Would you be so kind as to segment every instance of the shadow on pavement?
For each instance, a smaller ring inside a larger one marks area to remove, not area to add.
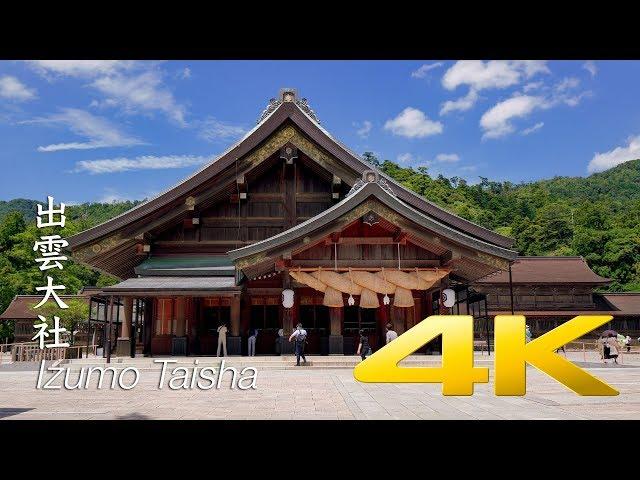
[[[119,420],[147,420],[151,418],[145,415],[135,412],[133,413],[119,416],[115,417]]]
[[[1,419],[16,415],[29,411],[33,410],[33,408],[14,408],[8,407],[10,408],[0,408],[0,419]]]

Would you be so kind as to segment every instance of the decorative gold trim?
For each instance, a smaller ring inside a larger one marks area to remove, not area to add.
[[[127,241],[127,238],[122,238],[121,234],[117,234],[100,241],[100,242],[82,248],[72,253],[73,258],[78,261],[88,263],[89,260],[100,254],[103,254]]]

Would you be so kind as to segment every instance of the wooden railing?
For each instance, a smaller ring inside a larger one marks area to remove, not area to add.
[[[76,358],[81,358],[84,351],[87,358],[90,353],[95,356],[99,345],[81,345],[64,347],[40,348],[39,342],[20,342],[22,343],[0,344],[0,364],[6,361],[8,356],[13,362],[35,361],[50,360],[58,360]]]

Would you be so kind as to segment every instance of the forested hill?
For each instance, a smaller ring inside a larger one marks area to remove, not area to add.
[[[516,185],[510,182],[497,182],[481,177],[479,183],[470,186],[463,178],[430,177],[426,168],[403,168],[390,161],[379,162],[369,153],[363,157],[408,187],[440,205],[467,219],[515,239],[515,247],[521,255],[580,255],[585,257],[592,269],[601,275],[615,280],[609,290],[640,290],[640,159],[627,162],[605,172],[585,177],[561,177]]]
[[[640,160],[630,161],[608,171],[586,177],[562,177],[521,184],[493,181],[482,177],[472,185],[460,178],[431,177],[426,168],[404,168],[390,161],[379,162],[371,153],[365,153],[364,158],[414,191],[463,217],[516,239],[515,247],[521,255],[583,255],[597,274],[614,279],[611,290],[640,290]],[[33,294],[36,286],[42,285],[43,277],[34,261],[33,243],[39,236],[47,233],[35,227],[36,201],[23,199],[0,202],[0,311],[4,310],[15,294]],[[66,237],[107,220],[133,207],[139,202],[91,203],[69,206],[67,210],[67,225],[60,235]],[[68,293],[73,293],[85,285],[105,285],[116,280],[68,261],[63,271],[56,270],[52,275],[66,285]]]

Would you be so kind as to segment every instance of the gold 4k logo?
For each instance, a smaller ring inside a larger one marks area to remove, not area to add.
[[[473,317],[464,315],[429,317],[412,328],[356,366],[353,374],[358,381],[369,382],[442,383],[443,395],[473,395],[474,383],[489,383],[489,368],[474,366],[473,337]],[[597,396],[616,396],[619,392],[558,354],[554,350],[612,320],[612,316],[578,316],[538,338],[527,343],[525,339],[525,316],[497,315],[495,319],[495,394],[501,396],[520,396],[526,394],[526,363],[532,365],[580,395]],[[442,365],[438,367],[398,367],[400,361],[439,335],[442,335]]]

